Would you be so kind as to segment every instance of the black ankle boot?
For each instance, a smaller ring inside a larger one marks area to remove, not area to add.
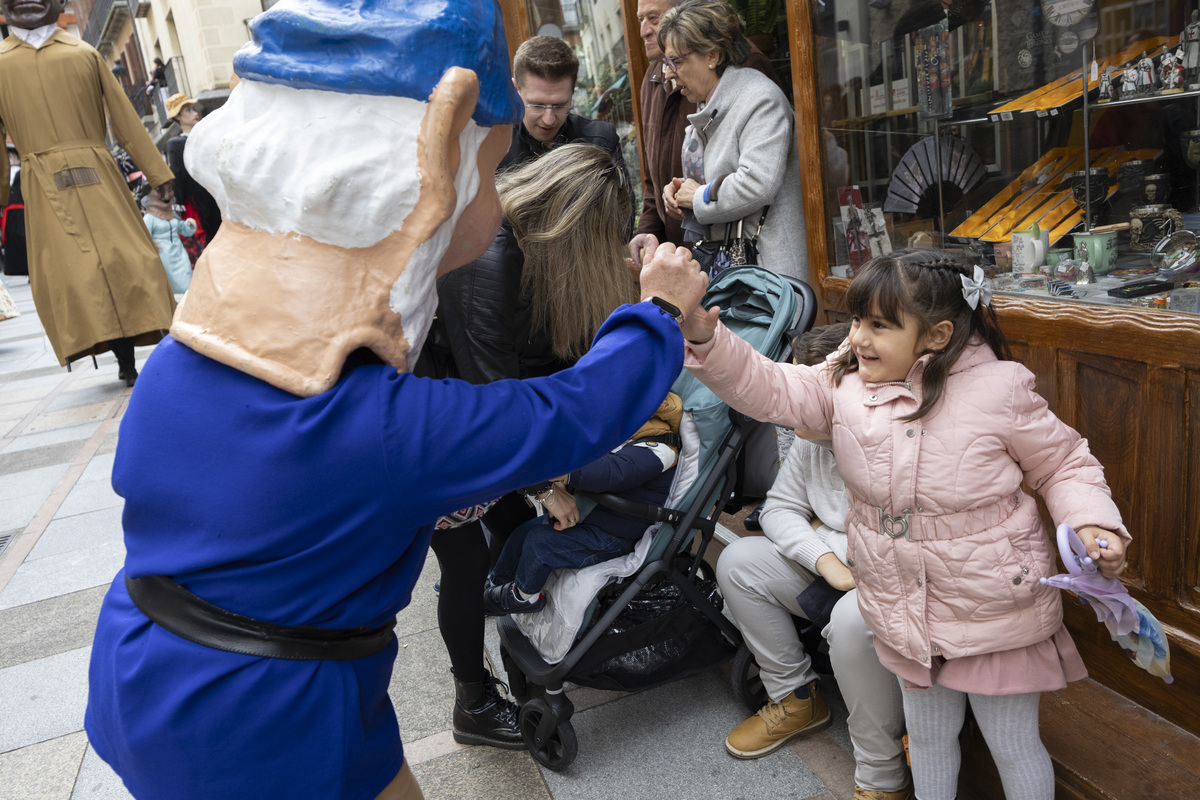
[[[497,687],[500,682],[492,675],[485,673],[484,680],[468,683],[455,679],[456,699],[453,715],[453,737],[456,742],[467,744],[482,744],[507,749],[525,749],[526,745],[518,729],[518,706],[501,695]]]
[[[135,384],[138,374],[135,364],[134,348],[131,340],[123,338],[109,341],[110,347],[117,360],[119,369],[118,379],[125,381],[126,385],[131,387]]]

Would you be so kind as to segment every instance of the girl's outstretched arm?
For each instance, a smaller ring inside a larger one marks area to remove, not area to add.
[[[688,316],[684,332],[687,342],[684,365],[702,382],[731,407],[758,420],[827,434],[831,432],[833,384],[828,366],[812,367],[772,362],[722,324],[716,324],[711,337],[701,344],[690,338],[694,316]],[[715,322],[715,316],[709,311],[709,321]]]

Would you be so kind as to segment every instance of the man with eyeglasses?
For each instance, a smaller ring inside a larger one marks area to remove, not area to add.
[[[500,170],[510,168],[542,155],[553,147],[567,143],[584,142],[601,146],[610,152],[618,166],[627,177],[619,136],[614,124],[570,113],[579,67],[579,60],[572,47],[561,39],[551,36],[533,36],[519,47],[513,62],[513,81],[525,107],[522,125],[516,129],[510,149],[500,165]]]
[[[681,222],[667,215],[662,195],[663,188],[674,176],[683,175],[682,147],[688,115],[696,112],[696,105],[685,98],[673,79],[665,79],[663,55],[656,38],[660,17],[681,0],[639,0],[637,7],[639,30],[649,64],[641,85],[643,205],[635,236],[629,247],[636,262],[648,234],[652,234],[658,241],[680,245],[685,243]],[[768,58],[756,47],[752,45],[751,55],[743,66],[758,70],[779,84],[779,80]]]

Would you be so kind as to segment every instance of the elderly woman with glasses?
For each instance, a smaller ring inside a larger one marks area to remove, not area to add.
[[[663,54],[664,76],[675,81],[686,98],[698,104],[683,142],[683,174],[664,187],[663,196],[668,214],[682,219],[686,242],[723,239],[728,227],[743,221],[743,235],[752,235],[763,220],[758,242],[760,265],[786,275],[808,280],[805,233],[793,108],[779,87],[761,73],[742,66],[751,52],[738,14],[723,0],[685,0],[662,16],[656,35]]]

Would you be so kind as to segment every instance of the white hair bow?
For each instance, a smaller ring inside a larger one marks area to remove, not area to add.
[[[961,275],[962,291],[964,298],[970,307],[974,310],[978,308],[981,301],[986,306],[991,305],[992,295],[992,286],[990,281],[986,279],[984,272],[980,265],[975,265],[973,278],[969,278],[965,275]]]

